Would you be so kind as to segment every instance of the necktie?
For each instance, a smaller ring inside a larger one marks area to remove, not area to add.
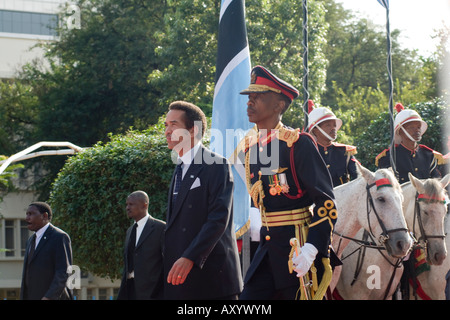
[[[29,264],[33,256],[35,250],[36,242],[36,232],[32,237],[31,243],[30,245],[30,249],[28,255],[28,262]]]
[[[181,162],[177,165],[175,173],[176,176],[175,179],[175,183],[174,190],[172,198],[172,206],[174,205],[179,192],[180,187],[182,179],[182,167],[183,163]]]
[[[136,235],[137,223],[134,223],[131,232],[128,247],[127,261],[128,263],[128,272],[130,272],[134,271],[134,255],[136,240]]]

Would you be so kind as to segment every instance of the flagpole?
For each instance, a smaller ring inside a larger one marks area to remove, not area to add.
[[[308,123],[308,100],[309,100],[308,81],[309,72],[308,65],[308,17],[307,0],[303,0],[302,10],[303,12],[303,36],[302,40],[303,50],[303,67],[304,71],[303,80],[303,86],[304,98],[303,102],[304,122],[304,131],[307,131]]]
[[[390,163],[394,173],[397,173],[396,167],[396,163],[394,131],[394,124],[393,87],[392,63],[391,44],[390,29],[389,6],[389,0],[384,0],[382,4],[386,10],[386,22],[387,44],[387,68],[388,72],[389,92],[389,106],[390,130],[391,142],[390,151],[391,149],[390,156]]]

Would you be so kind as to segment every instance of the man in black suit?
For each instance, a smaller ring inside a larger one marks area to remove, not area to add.
[[[118,295],[118,300],[149,300],[162,298],[163,278],[163,261],[162,250],[164,235],[165,222],[154,218],[148,212],[149,199],[147,194],[143,191],[135,191],[128,196],[126,203],[127,216],[136,222],[127,231],[124,250],[124,267],[122,280]]]
[[[230,166],[227,160],[205,148],[200,142],[206,130],[206,117],[199,107],[187,102],[177,101],[171,104],[165,120],[166,129],[165,134],[169,149],[177,151],[179,164],[175,171],[169,193],[164,252],[164,268],[165,282],[164,295],[166,299],[236,299],[242,288],[242,280],[232,215],[233,180]]]
[[[63,300],[72,299],[72,292],[67,286],[68,275],[67,270],[72,263],[72,253],[70,237],[63,231],[50,223],[52,216],[52,211],[49,205],[43,202],[34,202],[28,206],[26,213],[26,221],[28,225],[28,229],[35,232],[29,239],[27,243],[23,270],[21,291],[20,298],[24,300]]]

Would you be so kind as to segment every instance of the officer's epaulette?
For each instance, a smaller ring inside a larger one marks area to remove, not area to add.
[[[357,148],[356,146],[346,145],[341,143],[333,142],[334,146],[339,147],[345,147],[345,154],[348,155],[353,155],[357,154]]]
[[[386,156],[387,150],[388,152],[390,148],[386,148],[388,149],[384,149],[381,153],[376,156],[375,161],[375,166],[378,167],[378,165],[379,159],[380,159]]]
[[[448,159],[444,158],[444,156],[440,153],[432,149],[425,145],[419,144],[419,148],[425,149],[433,153],[434,158],[437,160],[437,164],[440,165],[444,164],[448,162]]]
[[[288,147],[292,147],[293,144],[298,140],[300,135],[299,136],[300,129],[291,129],[293,128],[282,126],[279,130],[279,140],[284,141],[286,142]]]

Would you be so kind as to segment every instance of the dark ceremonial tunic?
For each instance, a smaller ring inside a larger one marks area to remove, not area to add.
[[[315,261],[321,261],[321,257],[329,257],[332,232],[337,217],[331,180],[328,170],[318,151],[315,141],[309,134],[285,127],[280,123],[272,134],[251,138],[245,148],[247,182],[254,204],[258,208],[258,198],[252,187],[260,181],[264,192],[263,203],[266,215],[272,212],[283,212],[307,207],[315,204],[306,241],[314,245],[319,251]],[[299,281],[295,272],[289,273],[288,263],[289,255],[291,250],[290,239],[296,236],[295,225],[273,226],[268,227],[263,225],[260,230],[261,240],[245,278],[245,283],[250,280],[260,264],[267,255],[274,280],[276,289],[298,285]],[[261,212],[262,221],[265,213]],[[324,209],[325,203],[328,209]],[[271,162],[266,161],[270,158]]]
[[[408,173],[411,172],[415,177],[420,179],[437,178],[442,176],[438,166],[444,164],[444,158],[441,154],[424,145],[419,145],[415,150],[411,150],[400,144],[395,146],[395,156],[396,169],[398,173],[398,179],[400,183],[403,183],[409,181]],[[390,147],[379,154],[376,158],[375,163],[378,168],[386,168],[391,167],[390,158]]]
[[[357,178],[356,160],[354,156],[356,153],[356,147],[338,143],[333,142],[330,146],[325,147],[319,144],[318,145],[319,152],[323,159],[330,173],[332,180],[333,186],[335,187]]]

